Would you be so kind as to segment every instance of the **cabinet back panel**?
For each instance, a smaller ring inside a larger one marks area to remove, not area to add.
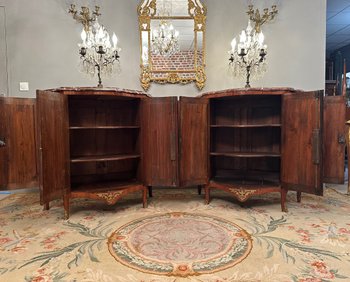
[[[70,151],[71,157],[82,156],[90,156],[111,155],[122,154],[139,153],[139,129],[80,129],[78,130],[70,130]]]
[[[215,156],[216,157],[211,157],[211,161],[212,175],[216,176],[215,175],[217,171],[224,170],[242,170],[242,171],[246,170],[269,171],[273,171],[278,172],[280,169],[280,158],[268,157],[254,158],[250,159],[246,158],[231,157]]]
[[[70,126],[112,126],[135,125],[139,125],[139,99],[134,99],[122,97],[101,96],[97,97],[77,96],[69,96],[69,110]]]
[[[262,152],[280,153],[281,131],[279,127],[266,127],[262,128],[212,128],[211,133],[211,152]]]
[[[82,184],[107,181],[118,181],[133,180],[137,178],[137,172],[139,168],[139,159],[131,159],[133,160],[109,161],[95,162],[79,163],[75,163],[71,164],[71,182],[73,186],[76,184]]]
[[[274,95],[266,95],[262,96],[256,95],[246,95],[248,96],[236,97],[229,97],[212,99],[210,106],[211,110],[211,125],[237,125],[252,124],[250,125],[259,124],[281,124],[281,97]]]

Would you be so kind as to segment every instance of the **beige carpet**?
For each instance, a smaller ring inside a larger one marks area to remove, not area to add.
[[[147,209],[142,208],[139,194],[110,206],[91,201],[79,200],[73,202],[70,220],[62,220],[63,210],[61,201],[54,202],[50,211],[42,211],[37,193],[12,195],[0,201],[0,281],[133,281],[137,282],[186,281],[350,281],[350,197],[327,188],[324,197],[303,195],[301,203],[297,203],[293,191],[288,194],[288,213],[280,212],[279,194],[272,194],[250,200],[244,208],[224,193],[213,191],[210,205],[204,205],[203,196],[198,196],[195,190],[168,190],[156,189]]]

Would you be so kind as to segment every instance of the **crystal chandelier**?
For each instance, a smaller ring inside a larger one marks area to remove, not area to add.
[[[264,44],[264,36],[262,32],[257,32],[253,29],[249,19],[247,29],[241,31],[239,44],[238,45],[235,37],[231,43],[231,49],[229,52],[230,56],[229,61],[229,67],[231,71],[233,76],[239,77],[246,78],[246,83],[245,87],[247,88],[251,87],[250,84],[250,78],[257,79],[261,77],[266,71],[266,65],[267,45]]]
[[[99,8],[95,6],[95,12],[90,16],[88,8],[82,6],[82,11],[78,17],[74,4],[68,12],[73,14],[73,18],[82,23],[84,27],[81,34],[82,43],[78,44],[80,49],[79,52],[81,61],[80,65],[81,71],[91,75],[93,78],[97,72],[98,80],[98,87],[103,87],[102,82],[101,75],[106,76],[110,76],[115,72],[120,72],[119,53],[122,50],[117,46],[118,40],[114,32],[111,38],[104,25],[99,24],[97,17],[101,14],[98,14]]]
[[[153,54],[157,55],[166,56],[170,56],[180,51],[180,46],[178,41],[179,31],[175,30],[173,26],[169,20],[165,19],[165,17],[169,16],[169,11],[168,13],[164,7],[163,8],[160,13],[162,18],[163,17],[160,21],[158,28],[153,29],[152,31],[151,46],[151,50]]]

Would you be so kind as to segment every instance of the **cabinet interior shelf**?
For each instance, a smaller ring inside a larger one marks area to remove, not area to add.
[[[281,155],[280,153],[270,152],[245,152],[239,151],[241,152],[210,152],[210,155],[213,156],[235,157],[251,158],[262,157],[280,157]]]
[[[240,180],[228,178],[219,177],[215,177],[210,181],[213,182],[220,183],[235,186],[237,186],[237,188],[248,189],[246,190],[259,188],[259,189],[275,187],[280,189],[280,184],[278,180],[276,179],[275,181],[271,180],[266,180],[262,179],[258,180]]]
[[[139,129],[140,127],[141,126],[133,125],[127,125],[125,126],[74,126],[68,127],[72,130],[85,129]]]
[[[277,123],[279,124],[247,124],[229,125],[210,125],[211,128],[253,128],[270,127],[281,127],[281,124]]]
[[[110,181],[93,183],[79,184],[72,184],[72,188],[74,192],[82,191],[97,192],[101,192],[117,190],[121,190],[129,187],[130,186],[141,185],[141,183],[134,179],[129,179],[131,180],[115,181]]]
[[[138,154],[120,154],[116,155],[112,155],[92,156],[88,156],[72,157],[70,160],[71,163],[90,162],[99,161],[113,161],[124,160],[140,158],[140,155]]]

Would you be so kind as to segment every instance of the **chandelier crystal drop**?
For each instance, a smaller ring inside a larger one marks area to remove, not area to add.
[[[230,57],[229,60],[229,69],[231,74],[236,77],[246,78],[246,83],[245,87],[247,88],[251,87],[250,84],[250,79],[257,79],[261,78],[266,71],[267,67],[266,60],[267,50],[267,46],[264,42],[264,36],[262,31],[258,32],[252,28],[250,20],[246,29],[241,31],[240,38],[238,45],[235,37],[231,42],[231,49],[229,52]]]
[[[81,61],[80,65],[81,71],[90,75],[93,77],[97,74],[98,78],[98,87],[103,87],[101,77],[101,75],[106,76],[110,76],[114,73],[120,71],[119,54],[121,50],[117,45],[118,39],[114,32],[111,38],[104,26],[98,23],[97,18],[91,25],[87,32],[84,27],[81,34],[82,43],[78,44],[80,49],[79,53],[81,57]]]

